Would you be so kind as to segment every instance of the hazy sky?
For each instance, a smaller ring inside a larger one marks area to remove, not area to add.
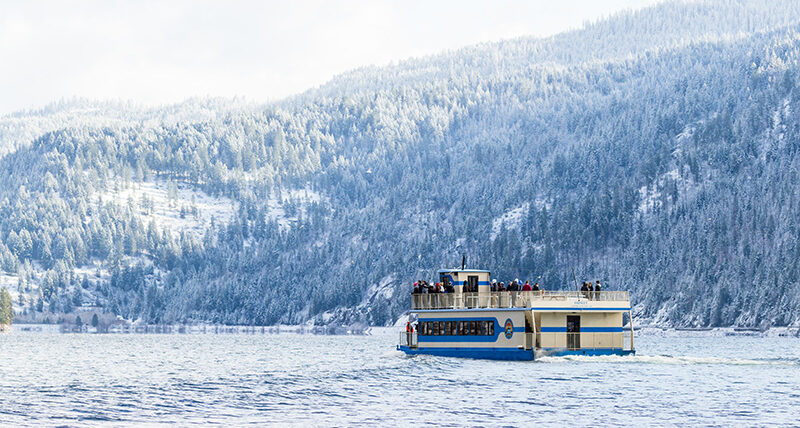
[[[469,0],[335,1],[64,1],[3,0],[0,4],[0,114],[40,106],[60,99],[73,97],[130,100],[146,105],[177,102],[193,96],[242,96],[251,101],[275,100],[321,84],[337,74],[364,65],[382,65],[410,57],[425,55],[476,43],[526,35],[545,36],[573,28],[621,10],[638,8],[658,2],[654,0],[627,0],[473,1]]]

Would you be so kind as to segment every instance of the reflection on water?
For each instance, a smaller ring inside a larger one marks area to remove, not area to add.
[[[718,337],[640,337],[635,357],[578,357],[544,358],[536,362],[503,362],[420,356],[410,358],[394,350],[395,333],[379,331],[373,336],[253,335],[72,335],[19,332],[0,336],[0,396],[0,421],[5,425],[104,425],[114,421],[123,425],[175,422],[187,423],[325,425],[425,424],[430,425],[528,425],[532,422],[579,425],[602,424],[710,424],[715,425],[796,424],[800,415],[800,342],[794,338]]]

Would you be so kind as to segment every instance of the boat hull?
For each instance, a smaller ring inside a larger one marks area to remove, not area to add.
[[[590,349],[570,350],[563,348],[557,348],[553,349],[537,349],[536,353],[536,357],[549,356],[606,356],[613,355],[620,356],[635,355],[635,350],[627,350],[615,348],[603,349]]]
[[[404,352],[409,355],[429,355],[449,357],[497,360],[522,361],[530,361],[543,356],[600,356],[615,355],[619,356],[634,355],[636,351],[619,349],[592,349],[570,350],[562,348],[546,349],[537,349],[535,354],[530,350],[510,348],[471,348],[437,347],[413,348],[406,346],[398,345],[397,350]]]
[[[511,348],[471,348],[439,347],[411,348],[404,346],[398,345],[396,349],[404,352],[409,355],[430,355],[448,357],[470,358],[475,359],[507,360],[516,361],[529,361],[534,359],[534,355],[531,350],[527,350]]]

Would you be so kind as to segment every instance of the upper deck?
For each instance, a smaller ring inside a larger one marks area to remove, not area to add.
[[[630,310],[629,292],[625,291],[601,291],[597,292],[563,291],[498,291],[496,292],[440,293],[426,294],[412,294],[412,310],[429,310],[495,308],[529,308],[533,309],[549,307],[568,308],[579,306],[590,308],[613,310]]]

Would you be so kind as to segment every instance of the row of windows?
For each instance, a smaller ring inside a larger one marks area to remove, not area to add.
[[[420,321],[418,328],[419,335],[426,336],[457,335],[471,335],[494,336],[494,321]]]

